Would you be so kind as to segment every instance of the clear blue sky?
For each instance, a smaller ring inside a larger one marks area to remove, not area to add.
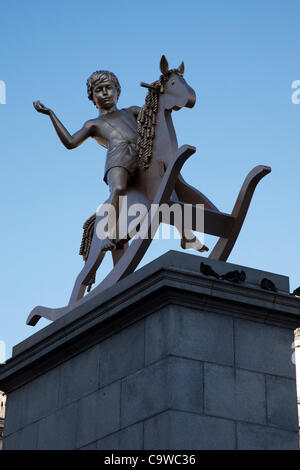
[[[86,120],[96,116],[96,110],[86,95],[86,79],[94,70],[102,68],[115,71],[123,88],[118,106],[143,105],[146,90],[139,86],[140,81],[151,82],[159,77],[159,59],[164,52],[171,67],[178,66],[183,59],[186,66],[185,78],[196,91],[198,101],[192,110],[184,109],[173,115],[179,142],[195,145],[198,151],[183,167],[183,176],[205,194],[222,210],[230,213],[244,177],[257,164],[271,165],[273,171],[258,186],[245,223],[229,261],[235,263],[290,276],[291,290],[300,285],[299,211],[300,203],[300,105],[291,104],[292,82],[300,79],[299,36],[300,0],[252,0],[247,2],[238,0],[164,0],[136,1],[68,0],[20,1],[12,0],[1,4],[0,46],[0,79],[5,81],[7,88],[7,103],[0,106],[1,210],[1,254],[0,339],[6,341],[8,357],[12,346],[48,324],[44,319],[34,328],[25,325],[26,317],[36,304],[57,307],[66,305],[76,276],[82,267],[82,260],[78,253],[82,232],[82,224],[107,197],[107,188],[102,182],[105,153],[92,139],[73,151],[66,150],[58,139],[47,116],[36,113],[31,102],[37,98],[54,110],[71,133],[78,130]],[[169,249],[180,249],[178,240],[153,242],[144,260],[147,263]],[[110,268],[109,255],[97,276],[99,280]],[[216,240],[207,236],[206,243],[212,248]]]

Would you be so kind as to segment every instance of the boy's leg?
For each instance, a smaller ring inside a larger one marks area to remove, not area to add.
[[[201,252],[209,251],[209,248],[205,245],[200,242],[200,241],[192,231],[192,230],[186,228],[180,225],[176,226],[176,227],[181,237],[181,248],[184,249],[192,249]],[[172,202],[179,202],[179,197],[176,190],[171,195]],[[178,188],[178,183],[177,186]]]
[[[125,168],[121,167],[112,167],[107,174],[107,180],[109,187],[111,193],[107,204],[109,204],[107,220],[108,222],[107,233],[108,233],[107,237],[103,242],[102,251],[114,250],[116,247],[115,241],[116,237],[116,230],[120,212],[121,211],[120,200],[121,196],[125,194],[128,184],[129,174]]]
[[[204,204],[205,208],[219,212],[217,208],[205,195],[192,186],[187,183],[183,178],[181,174],[179,174],[175,187],[176,194],[181,202],[191,204]]]

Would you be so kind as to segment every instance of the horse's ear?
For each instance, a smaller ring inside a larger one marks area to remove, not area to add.
[[[160,64],[160,71],[163,72],[161,73],[165,75],[167,74],[169,69],[169,65],[167,60],[165,56],[164,55],[161,57]]]
[[[177,70],[180,75],[183,75],[184,73],[184,63],[182,60],[182,62],[178,68]]]

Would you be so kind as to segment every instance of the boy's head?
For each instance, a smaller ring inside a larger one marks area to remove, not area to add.
[[[109,82],[112,86],[114,86],[117,92],[117,98],[118,100],[121,90],[120,84],[118,80],[118,79],[114,73],[113,73],[109,71],[101,70],[95,72],[88,78],[87,83],[87,89],[88,97],[97,107],[97,103],[95,102],[94,91],[99,85],[101,88],[101,84]]]

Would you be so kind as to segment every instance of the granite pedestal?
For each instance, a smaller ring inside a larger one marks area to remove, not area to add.
[[[4,433],[4,449],[152,449],[298,449],[298,432],[295,366],[292,360],[293,331],[300,326],[300,300],[289,294],[289,281],[287,277],[207,259],[200,256],[170,251],[101,294],[91,295],[85,303],[16,346],[12,357],[0,369],[0,389],[7,393],[7,410]],[[208,263],[219,275],[237,269],[246,272],[246,280],[240,284],[200,274],[200,262]],[[261,289],[260,284],[263,277],[271,280],[277,288],[277,292]]]

